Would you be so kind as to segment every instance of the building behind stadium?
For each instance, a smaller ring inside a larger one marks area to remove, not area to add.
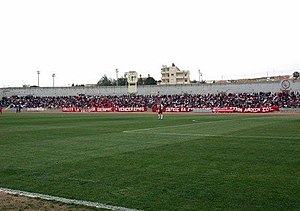
[[[201,94],[234,93],[270,92],[274,93],[277,92],[289,91],[300,92],[300,80],[292,80],[284,79],[286,80],[248,82],[238,83],[218,83],[208,84],[204,83],[188,84],[164,85],[141,85],[137,87],[136,95],[161,95],[184,94]],[[73,96],[82,94],[89,95],[121,95],[128,94],[128,86],[96,86],[90,87],[80,86],[76,87],[18,87],[0,88],[0,96],[14,96],[12,95],[23,96],[31,95],[36,96]]]

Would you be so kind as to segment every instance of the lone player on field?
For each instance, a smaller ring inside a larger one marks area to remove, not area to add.
[[[163,118],[163,113],[164,107],[163,103],[159,103],[161,104],[158,104],[158,120],[162,120]]]

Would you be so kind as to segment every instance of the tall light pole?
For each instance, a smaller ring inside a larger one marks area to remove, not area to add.
[[[39,79],[40,71],[37,71],[38,77],[38,88],[39,86]]]
[[[119,70],[117,68],[116,70],[116,86],[118,86],[118,74]]]
[[[53,72],[52,76],[53,80],[53,88],[54,86],[54,80],[55,74]]]
[[[202,74],[200,70],[201,69],[198,70],[199,74],[199,83],[203,82],[202,81]]]

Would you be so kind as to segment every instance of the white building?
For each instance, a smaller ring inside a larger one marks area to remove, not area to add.
[[[161,81],[160,85],[165,85],[184,84],[190,84],[190,74],[189,70],[181,70],[177,67],[176,67],[174,63],[172,63],[172,66],[168,67],[165,65],[162,66],[161,71],[162,76],[161,77]]]
[[[137,75],[138,75],[136,71],[129,71],[127,75],[128,91],[128,93],[133,94],[137,93],[137,82],[138,80]]]

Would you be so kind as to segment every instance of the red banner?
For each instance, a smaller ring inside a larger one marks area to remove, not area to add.
[[[114,112],[114,108],[112,107],[107,108],[93,107],[94,108],[84,109],[84,112]]]
[[[73,107],[67,107],[69,108],[62,107],[62,112],[81,112],[83,111],[79,108]]]
[[[276,111],[279,111],[279,107],[277,106],[271,106],[273,107],[269,107],[251,108],[243,108],[233,107],[217,108],[213,108],[213,112],[218,113],[231,113],[235,112],[240,113],[264,113]]]
[[[234,109],[232,108],[213,108],[213,112],[216,113],[233,113],[234,111]]]
[[[147,111],[147,107],[118,107],[114,109],[116,110],[114,111],[119,112],[145,112]]]
[[[165,112],[189,112],[193,111],[193,108],[185,107],[166,107],[162,110]],[[158,112],[158,108],[157,107],[153,107],[152,110],[152,112]]]
[[[117,108],[119,107],[113,108],[115,107],[104,108],[96,107],[83,109],[74,107],[69,107],[71,108],[62,108],[62,112],[145,112],[147,111],[147,107],[123,107]]]
[[[167,112],[191,112],[193,109],[194,108],[182,107],[168,107],[164,110]]]
[[[62,108],[62,112],[145,112],[148,110],[147,107],[119,107],[113,108],[115,107],[103,108],[96,107],[92,108],[84,109],[73,107],[69,107],[71,108]],[[205,112],[210,110],[215,113],[234,113],[232,112],[241,113],[264,113],[276,111],[280,111],[278,106],[273,106],[271,107],[249,108],[228,107],[222,108],[205,108]],[[192,112],[194,109],[196,113],[200,111],[198,110],[202,108],[196,108],[182,107],[166,107],[165,109],[164,107],[164,112]],[[155,108],[152,108],[152,112],[157,112],[157,108],[153,107]]]

